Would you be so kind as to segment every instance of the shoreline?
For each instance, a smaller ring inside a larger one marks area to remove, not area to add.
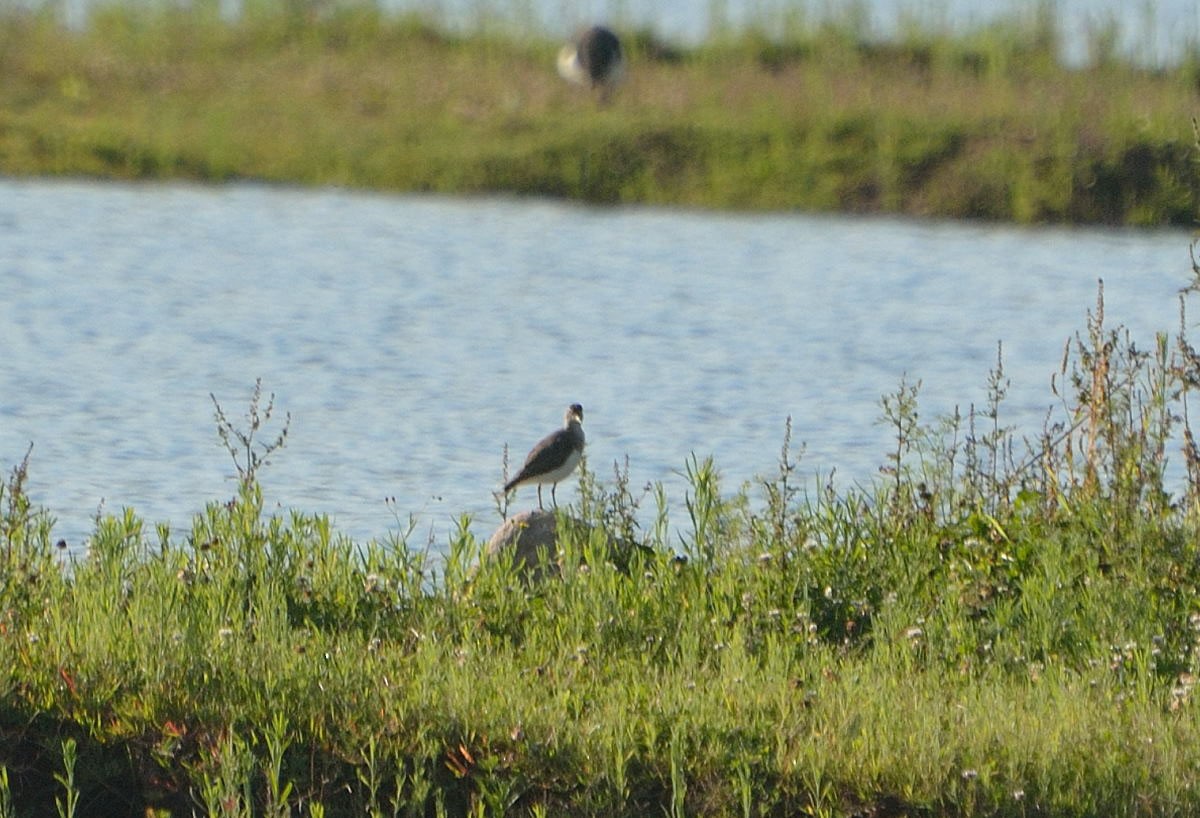
[[[1063,67],[1049,45],[1001,38],[981,45],[970,37],[883,45],[846,42],[831,35],[794,43],[761,42],[752,37],[685,50],[668,47],[644,33],[629,36],[630,76],[606,107],[556,77],[552,39],[522,42],[483,36],[454,37],[410,20],[391,20],[365,10],[299,26],[273,17],[236,23],[207,20],[200,12],[146,13],[120,7],[99,13],[84,31],[70,32],[39,18],[8,13],[0,43],[0,171],[4,175],[136,180],[244,181],[400,193],[532,195],[587,203],[664,205],[723,211],[878,214],[1018,223],[1191,226],[1200,203],[1200,170],[1191,119],[1200,109],[1200,84],[1189,62],[1153,71],[1117,61],[1080,69]]]

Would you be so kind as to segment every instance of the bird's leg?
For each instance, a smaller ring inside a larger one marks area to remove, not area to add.
[[[552,503],[555,509],[557,508],[556,495],[556,491],[557,483],[552,483]]]
[[[539,506],[539,510],[544,510],[542,499],[541,490],[541,486],[542,485],[538,484],[537,489]]]

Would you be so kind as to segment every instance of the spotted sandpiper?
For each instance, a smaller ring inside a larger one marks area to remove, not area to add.
[[[575,468],[581,459],[585,443],[585,435],[582,427],[583,409],[580,404],[572,404],[566,410],[563,428],[555,431],[538,442],[529,453],[522,468],[503,488],[506,493],[521,485],[533,483],[537,485],[539,508],[543,508],[541,492],[541,486],[546,483],[552,484],[552,502],[556,505],[555,489],[557,483],[569,475]]]
[[[601,101],[605,101],[612,89],[622,78],[624,71],[624,60],[620,39],[610,30],[602,26],[593,26],[581,32],[574,41],[563,46],[559,53],[557,61],[558,71],[563,78],[573,83],[600,90]]]

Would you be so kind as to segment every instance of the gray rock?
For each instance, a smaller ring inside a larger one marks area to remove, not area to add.
[[[492,559],[505,552],[512,551],[514,568],[523,579],[536,582],[549,576],[558,576],[561,572],[563,555],[559,546],[556,514],[552,511],[537,509],[518,513],[508,519],[491,535],[483,553],[483,559]],[[624,571],[634,550],[650,553],[650,549],[635,543],[609,538],[606,556]]]
[[[507,519],[490,537],[484,551],[484,559],[493,559],[503,552],[512,550],[514,569],[524,578],[536,581],[548,575],[557,576],[560,570],[557,536],[557,520],[554,512],[538,509],[519,513]]]

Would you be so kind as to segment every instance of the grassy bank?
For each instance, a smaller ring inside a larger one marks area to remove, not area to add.
[[[394,533],[385,543],[349,543],[321,515],[264,512],[262,459],[271,451],[253,438],[261,413],[256,394],[246,431],[218,411],[218,427],[244,479],[235,497],[206,506],[186,531],[151,526],[131,512],[98,520],[86,554],[72,561],[54,545],[53,526],[24,490],[28,463],[17,464],[0,488],[0,815],[664,815],[1183,816],[1200,812],[1200,715],[1192,690],[1200,671],[1200,464],[1185,410],[1200,378],[1200,359],[1183,334],[1141,347],[1105,324],[1100,302],[1063,363],[1061,417],[1027,445],[1004,425],[1004,373],[992,372],[986,404],[967,416],[921,421],[916,390],[904,385],[881,402],[882,419],[895,430],[895,449],[877,486],[844,490],[809,483],[786,437],[776,469],[755,486],[725,488],[713,463],[694,457],[685,467],[691,484],[684,509],[663,509],[660,491],[634,492],[619,470],[611,481],[586,472],[579,503],[564,513],[648,546],[619,569],[601,557],[595,539],[568,525],[564,576],[529,587],[502,557],[473,570],[482,546],[466,531],[433,549]],[[1177,486],[1167,462],[1183,443]]]
[[[97,10],[80,31],[68,31],[45,16],[5,10],[0,27],[0,172],[147,179],[258,180],[451,193],[510,192],[604,202],[638,202],[724,208],[880,212],[1012,220],[1146,224],[1192,224],[1200,188],[1190,122],[1199,107],[1196,63],[1190,57],[1164,70],[1140,69],[1097,42],[1089,68],[1070,69],[1061,65],[1051,24],[1003,23],[969,34],[910,31],[894,42],[869,41],[850,25],[803,25],[768,38],[752,30],[728,33],[694,48],[673,47],[646,33],[625,32],[632,65],[628,82],[606,108],[559,80],[552,67],[557,43],[546,37],[448,33],[418,20],[385,17],[372,7],[352,5],[333,10],[263,3],[235,23],[219,18],[211,4],[151,11],[120,3]]]

